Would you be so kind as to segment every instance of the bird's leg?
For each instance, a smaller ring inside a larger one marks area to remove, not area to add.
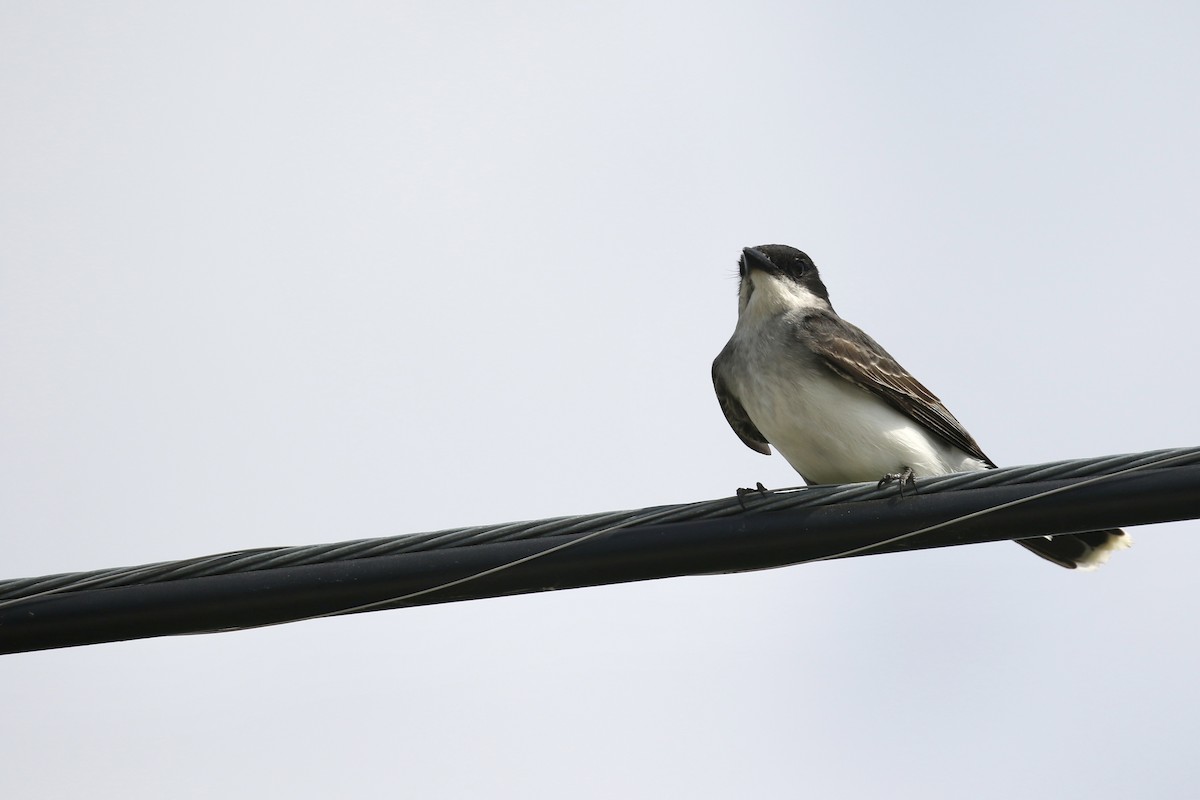
[[[903,497],[906,486],[912,489],[914,494],[916,493],[915,473],[911,467],[905,466],[900,473],[890,473],[883,475],[877,485],[878,490],[883,488],[883,487],[892,483],[898,483],[900,496]]]
[[[756,492],[764,497],[771,493],[761,482],[757,482],[755,488],[738,488],[736,493],[739,503],[743,510],[747,510],[744,499],[748,495],[752,494]]]

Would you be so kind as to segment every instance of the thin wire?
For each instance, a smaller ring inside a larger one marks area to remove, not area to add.
[[[1184,459],[1187,455],[1181,455],[1151,464],[1141,464],[1115,472],[1103,474],[1074,483],[1013,500],[963,515],[910,532],[898,535],[872,544],[858,547],[833,554],[804,560],[796,563],[801,564],[812,563],[850,556],[889,545],[1002,510],[1068,491],[1095,484],[1111,478],[1145,469],[1150,466],[1160,466]]]
[[[1078,482],[1050,489],[963,515],[870,544],[796,562],[790,566],[819,562],[852,556],[1024,504],[1152,467],[1158,467],[1195,457],[1195,453],[1187,452],[1157,460],[1145,460],[1119,471],[1097,475]],[[624,524],[617,524],[593,532],[581,537],[467,576],[414,592],[369,603],[317,614],[249,627],[258,628],[356,613],[393,605],[480,579],[518,566],[586,542],[608,533],[628,527]],[[655,516],[666,517],[675,509],[669,509],[658,514],[649,514],[641,523],[654,521]],[[244,630],[245,626],[219,629],[223,631]],[[215,631],[203,631],[180,634],[210,633]]]
[[[795,564],[811,563],[845,557],[881,547],[1026,503],[1148,468],[1150,466],[1160,466],[1189,457],[1190,453],[1150,464],[1140,464],[1116,472],[1095,476],[1076,483],[1058,487],[963,515],[910,532],[902,534],[868,545],[846,550],[834,554],[800,561]],[[506,570],[592,539],[602,534],[618,530],[621,526],[612,526],[553,547],[444,584],[386,600],[374,602],[342,611],[324,613],[314,618],[338,615],[400,602],[455,586]]]
[[[582,544],[599,536],[629,527],[625,524],[616,524],[592,532],[549,548],[454,580],[403,595],[312,615],[269,623],[218,629],[221,632],[267,627],[362,612],[391,605],[481,579],[566,549]],[[662,518],[669,516],[668,511],[657,514],[649,514],[638,524],[655,521],[655,517]],[[193,635],[218,631],[193,631],[175,635]]]
[[[745,509],[739,500],[732,497],[689,504],[466,528],[427,533],[308,546],[245,550],[185,560],[89,572],[0,581],[0,608],[81,589],[136,585],[196,577],[233,574],[291,566],[319,564],[397,554],[422,552],[491,542],[516,541],[583,533],[590,539],[612,531],[659,521],[675,522],[726,517]],[[1200,462],[1200,448],[1180,448],[1143,453],[1068,461],[924,478],[921,483],[922,494],[1072,477],[1119,474],[1178,461]],[[892,497],[894,493],[880,490],[872,483],[837,486],[776,490],[764,498],[749,497],[750,511],[761,512]],[[1115,473],[1105,472],[1119,466],[1124,468]]]

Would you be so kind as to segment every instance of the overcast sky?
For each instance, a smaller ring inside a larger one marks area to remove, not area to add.
[[[0,23],[0,578],[146,563],[251,547],[312,543],[713,498],[745,485],[798,483],[785,461],[752,453],[726,427],[708,373],[736,320],[736,259],[742,246],[780,241],[803,248],[818,262],[838,311],[870,332],[945,401],[997,463],[1009,465],[1196,444],[1197,251],[1200,247],[1200,8],[1192,3],[727,3],[442,3],[3,3]],[[1095,574],[1067,573],[1007,543],[393,611],[228,634],[137,641],[0,658],[0,797],[633,797],[1194,798],[1200,790],[1198,522],[1135,529],[1136,545]]]

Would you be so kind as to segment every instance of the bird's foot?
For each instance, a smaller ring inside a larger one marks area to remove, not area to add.
[[[880,489],[892,483],[898,483],[900,497],[904,496],[906,487],[911,488],[914,494],[916,494],[915,472],[906,465],[900,473],[889,473],[882,476],[876,487]]]
[[[739,503],[744,511],[746,510],[745,497],[751,494],[757,493],[764,497],[772,493],[761,482],[757,482],[755,488],[738,488],[736,493]]]

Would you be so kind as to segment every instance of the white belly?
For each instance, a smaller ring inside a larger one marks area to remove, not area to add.
[[[821,369],[791,365],[787,375],[773,374],[745,376],[745,384],[737,390],[747,412],[763,435],[809,483],[840,483],[878,480],[882,475],[911,468],[918,477],[985,468],[985,464],[943,441],[872,393]]]

